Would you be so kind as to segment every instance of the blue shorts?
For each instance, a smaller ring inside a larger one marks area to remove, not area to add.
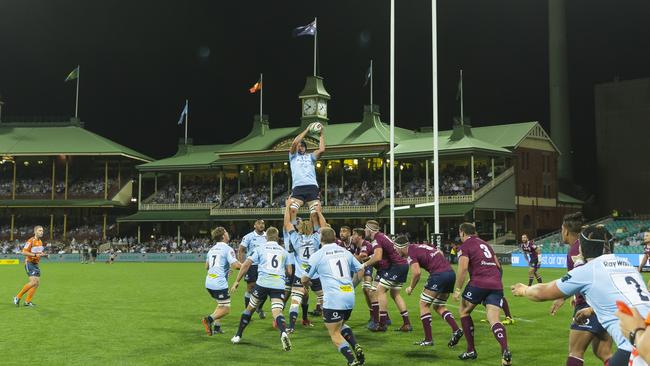
[[[41,274],[40,271],[39,265],[34,263],[25,261],[25,268],[26,272],[29,277],[40,277]]]
[[[456,276],[454,271],[448,271],[446,272],[442,272],[434,273],[430,274],[426,284],[425,284],[424,288],[431,291],[439,293],[452,293],[456,280]]]
[[[502,306],[503,290],[489,289],[483,289],[475,286],[467,285],[463,293],[463,298],[469,302],[476,305],[479,304],[488,305],[492,305],[500,307]]]
[[[258,266],[256,265],[251,265],[248,270],[244,277],[244,280],[248,283],[253,283],[257,281],[258,275]]]
[[[320,200],[320,188],[316,185],[307,185],[303,186],[297,186],[293,188],[291,193],[291,197],[303,201],[303,203],[306,203],[317,200]]]
[[[532,268],[539,269],[540,267],[539,260],[537,259],[530,261],[529,266]]]
[[[392,264],[389,268],[382,272],[381,277],[386,280],[402,284],[406,282],[408,276],[409,264]]]
[[[285,295],[284,289],[273,289],[256,285],[251,292],[251,295],[258,299],[260,301],[264,301],[268,295],[272,300],[275,298],[284,301]]]
[[[574,320],[569,328],[573,330],[583,331],[587,331],[596,335],[601,335],[606,332],[606,331],[601,324],[597,318],[595,314],[594,314],[588,318],[584,324],[577,324]],[[573,316],[580,310],[589,307],[589,304],[585,303],[581,303],[574,308]]]
[[[322,286],[320,278],[315,278],[317,279],[311,279],[311,287],[310,285],[311,290],[316,291],[320,291],[322,290]],[[301,280],[301,278],[297,277],[296,277],[293,282],[293,287],[301,287],[303,286]]]
[[[342,310],[338,310],[323,308],[323,318],[325,323],[336,323],[342,321],[347,321],[351,315],[352,309]]]
[[[216,301],[221,301],[230,299],[230,296],[228,292],[228,288],[219,290],[217,290],[206,288],[206,289],[213,299],[218,300]]]

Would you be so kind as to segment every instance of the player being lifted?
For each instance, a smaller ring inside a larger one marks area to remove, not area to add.
[[[475,226],[470,223],[462,223],[459,228],[459,235],[463,243],[458,250],[458,270],[453,298],[458,301],[462,292],[462,299],[460,307],[460,313],[463,332],[467,341],[467,351],[457,356],[462,360],[477,359],[477,354],[474,344],[474,325],[471,314],[478,304],[483,304],[486,309],[487,317],[494,335],[501,348],[502,358],[502,365],[511,365],[512,355],[508,348],[506,329],[499,320],[501,304],[503,297],[503,288],[499,263],[491,247],[477,236]],[[461,290],[469,271],[470,279],[465,289]]]
[[[365,236],[377,243],[372,258],[363,264],[364,269],[371,266],[380,261],[384,261],[381,269],[378,269],[378,273],[381,278],[377,291],[377,296],[379,304],[379,319],[375,319],[375,323],[379,323],[377,327],[370,330],[383,332],[387,330],[387,307],[388,303],[387,292],[389,292],[402,316],[403,324],[398,330],[405,332],[413,331],[411,326],[406,305],[400,294],[400,290],[407,279],[409,267],[406,260],[399,255],[395,248],[394,244],[386,235],[379,231],[379,225],[377,221],[373,220],[368,220],[365,227]]]
[[[336,244],[335,231],[329,227],[321,228],[321,240],[323,244],[322,248],[310,257],[307,272],[302,278],[302,283],[308,288],[311,280],[319,275],[324,291],[323,318],[327,329],[332,341],[339,351],[346,359],[348,365],[364,365],[365,359],[361,346],[357,343],[351,328],[344,323],[350,318],[355,300],[355,294],[351,274],[356,273],[360,278],[363,274],[363,268],[356,258],[348,251]]]
[[[292,283],[290,312],[289,313],[290,321],[287,330],[288,333],[293,333],[298,314],[298,308],[302,306],[303,326],[311,326],[310,322],[307,318],[307,307],[308,303],[305,301],[308,295],[308,289],[303,286],[301,279],[306,273],[308,265],[309,258],[320,249],[321,244],[320,237],[320,233],[316,232],[311,222],[307,220],[301,221],[298,233],[290,221],[290,210],[287,205],[285,208],[284,220],[285,244],[292,248],[288,251],[293,255],[295,265],[294,282]],[[319,277],[313,277],[312,282],[311,289],[315,291],[319,300],[322,301],[323,293]],[[326,224],[322,215],[320,213],[316,215],[319,219],[318,227],[322,227]]]
[[[292,259],[286,250],[278,244],[279,233],[276,227],[269,227],[266,232],[267,242],[258,246],[252,254],[242,265],[241,270],[231,288],[230,293],[235,292],[242,278],[253,264],[258,266],[258,280],[251,293],[251,299],[241,316],[239,327],[237,333],[230,341],[235,344],[239,343],[245,328],[250,322],[252,313],[257,307],[259,302],[263,300],[268,296],[271,300],[271,311],[280,333],[282,346],[285,351],[290,350],[291,344],[286,329],[286,323],[282,312],[284,307],[284,293],[285,277],[292,275],[291,270]]]
[[[310,215],[310,219],[316,220],[316,212],[320,210],[320,194],[314,166],[319,157],[325,150],[325,144],[324,129],[321,124],[319,143],[319,148],[312,153],[308,154],[306,150],[307,147],[304,139],[314,124],[310,124],[307,128],[294,139],[290,148],[289,155],[289,161],[291,170],[292,184],[290,211],[291,215],[291,223],[296,225],[296,216],[299,208],[306,203],[309,208]]]
[[[428,279],[420,296],[420,318],[422,322],[425,335],[425,339],[415,344],[422,346],[433,346],[431,307],[448,323],[452,331],[452,335],[447,347],[454,347],[463,335],[463,331],[458,326],[453,314],[445,307],[448,297],[453,291],[456,276],[451,266],[441,251],[428,245],[409,245],[408,240],[405,236],[400,236],[395,239],[395,244],[401,256],[407,258],[412,274],[410,285],[404,290],[410,295],[420,279],[422,267],[429,273]]]
[[[617,311],[617,300],[623,302],[622,307],[635,307],[644,319],[650,311],[650,295],[641,276],[635,267],[631,265],[627,258],[618,257],[614,254],[604,254],[610,252],[612,235],[601,225],[595,225],[583,229],[579,236],[580,256],[586,263],[575,268],[559,279],[549,283],[538,284],[530,287],[520,283],[511,287],[513,295],[525,297],[533,301],[544,301],[565,298],[579,293],[583,294],[591,307],[582,310],[575,315],[578,322],[584,323],[594,312],[617,346],[617,350],[613,356],[608,362],[608,366],[624,366],[628,364],[634,341],[635,334],[624,335],[621,331],[618,319],[615,315]],[[569,365],[583,365],[578,359]]]
[[[536,246],[533,240],[529,240],[527,234],[523,234],[521,238],[522,242],[520,245],[520,247],[529,265],[529,270],[528,274],[529,286],[533,284],[533,279],[536,278],[538,283],[542,283],[542,278],[538,271],[541,265],[541,248]]]
[[[257,219],[254,224],[254,230],[243,237],[238,250],[238,259],[240,263],[243,263],[246,258],[250,257],[256,248],[260,245],[266,243],[265,222],[261,219]],[[254,287],[255,287],[258,275],[258,270],[257,265],[252,265],[247,272],[244,279],[247,283],[247,288],[244,297],[245,307],[248,306],[250,299],[250,293]],[[265,319],[265,314],[263,310],[263,307],[265,300],[262,300],[258,305],[257,309],[256,309],[261,319]]]
[[[572,302],[574,304],[573,321],[570,327],[569,340],[569,353],[566,363],[567,366],[578,366],[583,364],[584,354],[591,343],[593,352],[605,365],[612,356],[612,340],[595,315],[591,315],[585,323],[580,324],[575,321],[577,314],[585,309],[590,307],[582,294],[576,294]],[[561,236],[564,243],[571,245],[567,255],[567,270],[570,271],[584,264],[580,257],[580,243],[579,238],[584,219],[581,212],[570,214],[564,216],[561,231]],[[551,308],[551,314],[555,315],[566,299],[562,298],[555,301]]]
[[[202,322],[208,335],[219,334],[223,334],[221,327],[220,319],[224,317],[230,313],[231,300],[228,291],[228,276],[231,269],[241,269],[241,263],[236,259],[234,250],[227,244],[230,240],[228,232],[222,227],[218,227],[211,231],[211,235],[216,244],[210,248],[206,256],[205,267],[207,271],[205,282],[205,286],[208,292],[217,303],[217,306],[212,314],[202,319]]]
[[[35,226],[33,231],[34,236],[28,239],[22,250],[22,253],[25,257],[25,269],[30,281],[26,284],[25,284],[18,294],[13,299],[13,303],[18,307],[23,294],[28,293],[23,306],[36,306],[32,303],[32,299],[40,283],[40,272],[39,263],[41,257],[48,257],[48,255],[44,253],[44,247],[41,240],[44,230],[42,226]]]

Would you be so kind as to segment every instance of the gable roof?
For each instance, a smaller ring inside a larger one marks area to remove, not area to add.
[[[19,156],[77,155],[93,155],[121,156],[146,162],[154,161],[152,158],[138,152],[85,129],[80,124],[66,123],[0,123],[0,155]]]
[[[217,158],[216,154],[229,145],[180,145],[179,149],[175,155],[171,157],[162,159],[144,164],[139,165],[138,169],[145,171],[165,170],[174,169],[202,169],[209,168],[210,166]]]

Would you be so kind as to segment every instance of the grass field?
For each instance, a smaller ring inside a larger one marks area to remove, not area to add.
[[[41,266],[43,275],[41,285],[33,300],[37,308],[15,307],[10,301],[27,279],[21,264],[0,266],[0,317],[2,324],[0,343],[2,365],[182,365],[281,365],[345,365],[344,360],[332,345],[321,319],[311,318],[317,325],[311,329],[298,328],[292,337],[293,348],[288,354],[282,351],[277,330],[272,329],[271,319],[261,320],[256,315],[244,334],[241,345],[231,345],[230,339],[236,330],[243,304],[243,287],[233,297],[232,312],[223,323],[226,334],[209,337],[204,332],[200,319],[212,311],[215,305],[204,288],[204,271],[202,263],[127,263],[83,265],[79,264],[51,263],[44,262]],[[479,321],[485,314],[474,312],[476,344],[479,360],[462,362],[455,357],[466,347],[464,338],[453,351],[446,347],[450,330],[440,318],[434,318],[433,326],[435,347],[419,348],[411,344],[423,337],[417,306],[418,296],[405,296],[415,332],[374,334],[364,328],[369,315],[359,287],[356,308],[349,323],[366,352],[368,365],[391,365],[401,363],[412,365],[460,365],[466,362],[476,365],[500,365],[498,346],[487,324]],[[549,303],[533,303],[512,297],[508,291],[507,296],[517,323],[506,327],[515,365],[564,365],[567,349],[568,327],[572,312],[568,303],[555,318],[548,315]],[[505,267],[504,285],[527,280],[526,269]],[[544,279],[551,280],[562,276],[564,270],[542,269]],[[393,303],[388,307],[394,323],[400,323],[400,317]],[[584,361],[587,366],[601,364],[589,353]],[[450,301],[450,309],[457,315],[457,303]]]

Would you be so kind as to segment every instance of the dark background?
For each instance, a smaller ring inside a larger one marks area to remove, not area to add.
[[[5,103],[4,121],[34,116],[67,118],[74,114],[74,82],[62,82],[75,65],[81,64],[80,117],[90,130],[157,158],[173,155],[184,129],[176,124],[185,99],[190,99],[189,134],[196,144],[228,143],[246,135],[258,110],[258,97],[246,91],[264,72],[264,113],[270,114],[271,127],[296,126],[300,115],[297,96],[312,68],[312,37],[291,38],[291,30],[319,16],[319,70],[332,97],[329,108],[331,123],[360,121],[363,105],[368,103],[368,88],[362,88],[364,74],[372,57],[375,65],[375,103],[381,106],[383,120],[388,122],[389,78],[389,0],[289,1],[142,1],[23,0],[18,2],[0,1],[0,92]],[[477,126],[537,120],[549,131],[547,0],[502,0],[484,1],[456,0],[438,2],[440,129],[449,129],[460,108],[455,99],[459,68],[464,69],[465,115]],[[596,184],[589,174],[595,169],[594,84],[619,78],[623,80],[650,76],[650,3],[646,0],[567,0],[567,18],[571,124],[576,182],[593,191]],[[399,0],[396,9],[396,125],[410,129],[431,124],[431,2]]]

